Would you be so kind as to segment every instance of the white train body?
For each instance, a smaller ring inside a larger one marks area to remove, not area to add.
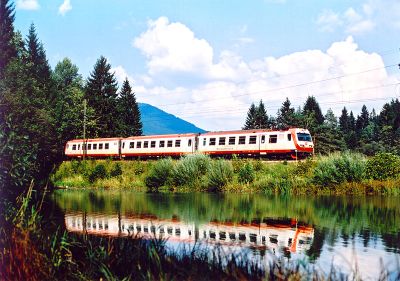
[[[238,155],[244,156],[287,157],[297,158],[312,154],[314,146],[309,131],[305,129],[297,128],[279,131],[267,130],[252,130],[211,132],[199,134],[179,134],[147,136],[139,136],[124,138],[90,139],[86,140],[72,140],[67,142],[65,149],[65,155],[68,157],[81,157],[86,156],[94,158],[109,157],[117,157],[121,158],[138,157],[142,158],[172,156],[179,156],[198,152],[211,155],[224,156]]]

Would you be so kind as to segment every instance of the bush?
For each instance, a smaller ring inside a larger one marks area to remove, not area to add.
[[[214,162],[213,162],[211,166],[209,167],[208,176],[208,186],[210,190],[215,191],[221,191],[223,187],[227,185],[228,183],[232,181],[233,177],[233,168],[231,163],[223,160],[218,160]]]
[[[116,177],[122,175],[122,171],[121,164],[117,162],[118,163],[114,164],[110,172],[110,176],[112,177]]]
[[[158,161],[154,164],[145,180],[146,187],[158,189],[161,186],[166,185],[166,183],[170,181],[172,175],[173,169],[173,162],[171,158],[167,158]]]
[[[380,153],[375,156],[369,159],[367,162],[366,168],[368,177],[377,180],[384,180],[389,178],[393,178],[400,175],[400,157],[391,153]]]
[[[240,168],[238,176],[238,181],[241,183],[250,183],[254,181],[255,177],[255,173],[253,167],[254,166],[250,163],[246,163],[243,167]]]
[[[361,154],[349,153],[343,153],[341,154],[337,153],[326,157],[321,158],[318,160],[313,172],[313,182],[318,185],[322,186],[326,186],[336,184],[340,184],[346,182],[359,182],[365,178],[366,164],[365,158]]]
[[[97,179],[103,179],[108,177],[108,175],[105,167],[104,164],[100,164],[102,163],[98,164],[97,164],[93,170],[88,174],[88,179],[90,183],[94,183]]]
[[[192,186],[199,182],[202,176],[205,175],[210,165],[210,159],[208,156],[201,154],[194,154],[192,155],[187,155],[182,158],[177,164],[174,169],[173,174],[173,180],[175,184],[179,186],[186,185],[190,185]]]

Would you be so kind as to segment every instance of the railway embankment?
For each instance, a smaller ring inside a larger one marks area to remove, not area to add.
[[[178,160],[167,158],[147,161],[133,160],[118,161],[109,159],[105,160],[67,161],[63,162],[51,178],[54,185],[60,188],[75,188],[79,189],[100,188],[132,189],[138,191],[161,192],[227,192],[281,194],[304,194],[371,195],[400,195],[400,156],[388,153],[381,153],[369,158],[357,153],[336,153],[326,156],[320,156],[297,162],[271,162],[254,159],[214,159],[202,154],[187,155]]]

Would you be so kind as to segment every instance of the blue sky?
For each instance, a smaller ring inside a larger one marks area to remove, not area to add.
[[[220,130],[237,129],[243,125],[247,110],[251,103],[262,99],[266,105],[268,113],[274,115],[287,96],[295,107],[301,106],[308,95],[315,95],[324,112],[331,107],[338,116],[344,105],[358,114],[364,102],[369,109],[380,110],[383,103],[400,96],[400,72],[396,66],[399,62],[400,0],[320,1],[265,0],[243,1],[169,1],[87,0],[83,1],[71,0],[48,1],[34,0],[16,0],[16,9],[16,28],[26,35],[31,23],[35,24],[39,36],[45,47],[49,61],[53,67],[64,57],[68,57],[78,66],[83,77],[87,77],[101,54],[108,58],[119,81],[127,77],[131,80],[139,102],[148,102],[208,130]]]

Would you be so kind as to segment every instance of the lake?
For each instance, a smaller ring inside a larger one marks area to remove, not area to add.
[[[241,256],[262,264],[266,264],[276,257],[286,261],[307,263],[326,273],[334,266],[338,270],[350,275],[357,271],[364,279],[377,279],[383,268],[391,272],[398,272],[400,268],[400,201],[398,197],[345,197],[323,196],[319,197],[271,196],[256,194],[162,193],[158,194],[140,193],[128,191],[98,191],[58,190],[52,196],[52,201],[61,211],[59,221],[63,221],[68,231],[88,234],[120,237],[131,235],[144,238],[161,237],[167,239],[167,247],[173,251],[187,253],[181,249],[191,249],[195,244],[197,249],[207,249],[210,253],[216,249],[221,253],[242,253]]]

